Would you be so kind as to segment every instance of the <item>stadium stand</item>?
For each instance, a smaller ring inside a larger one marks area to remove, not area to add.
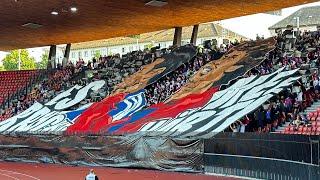
[[[246,74],[245,77],[249,77],[256,74],[267,74],[274,71],[280,67],[283,67],[288,70],[299,68],[303,78],[300,80],[291,87],[277,95],[277,97],[271,100],[256,111],[247,115],[242,119],[231,125],[230,126],[230,130],[234,132],[256,131],[259,132],[279,132],[287,134],[294,134],[317,135],[319,134],[317,126],[313,126],[317,123],[312,124],[311,119],[316,121],[317,114],[310,113],[306,118],[305,112],[313,103],[317,103],[319,96],[319,76],[318,72],[319,58],[319,32],[306,32],[297,37],[296,42],[292,43],[291,39],[290,32],[285,32],[285,34],[280,34],[277,38],[277,48],[273,51],[269,53],[269,58]]]
[[[263,14],[258,14],[261,18],[255,18],[251,15],[305,3],[312,0],[277,1],[263,0],[254,2],[240,1],[177,1],[173,0],[123,1],[102,1],[86,0],[62,3],[51,0],[44,4],[28,1],[14,0],[0,6],[4,15],[0,30],[0,50],[6,51],[43,45],[50,45],[48,56],[47,71],[13,72],[0,73],[0,96],[5,95],[0,100],[0,177],[19,179],[87,179],[85,168],[90,169],[90,174],[96,171],[99,178],[132,179],[179,179],[182,175],[186,180],[193,178],[203,179],[204,175],[209,179],[247,179],[294,180],[299,179],[320,180],[320,22],[312,28],[316,32],[304,31],[306,17],[290,17],[291,24],[284,30],[276,29],[277,36],[265,39],[257,34],[256,40],[232,41],[233,32],[227,31],[219,25],[233,27],[239,22],[242,29],[262,31],[262,26],[245,27],[250,22],[236,19],[221,20],[250,14],[249,19],[267,24],[273,19],[281,18]],[[96,47],[72,49],[73,45],[82,41],[113,37],[119,47],[103,46],[112,40],[101,41]],[[207,29],[222,36],[218,38],[198,38]],[[159,42],[159,47],[129,52],[134,49],[148,48]],[[320,18],[306,14],[312,23]],[[139,33],[158,30],[147,37]],[[3,63],[3,69],[7,69],[8,54]],[[49,173],[59,167],[62,174]],[[283,10],[283,16],[293,9],[298,7]],[[201,27],[199,23],[214,22],[217,26],[207,23]],[[44,64],[45,54],[37,66]],[[19,65],[23,61],[19,50]],[[156,40],[159,36],[169,41]],[[173,47],[160,49],[167,46],[169,42]],[[163,176],[158,175],[154,170],[162,172]],[[124,174],[119,168],[126,168]],[[123,44],[127,39],[131,44]],[[143,171],[151,171],[147,176]],[[131,174],[140,174],[137,178]]]
[[[9,101],[9,98],[21,93],[26,91],[26,87],[39,75],[38,71],[31,70],[28,70],[24,71],[6,71],[0,72],[0,85],[1,83],[0,92],[1,96],[0,97],[0,104],[2,104],[2,108],[0,109],[0,121],[8,118],[11,117],[10,109],[4,110],[3,108],[5,105],[5,103]]]
[[[168,50],[156,50],[152,52],[146,50],[144,51],[134,51],[120,57],[119,55],[100,57],[98,60],[94,59],[86,64],[81,58],[75,64],[68,62],[67,66],[63,67],[58,63],[58,69],[54,72],[50,72],[48,76],[42,79],[40,83],[33,84],[32,90],[26,95],[23,93],[15,98],[11,99],[16,103],[11,103],[3,109],[0,109],[0,121],[7,119],[15,115],[20,113],[30,107],[34,102],[46,103],[58,94],[76,85],[85,85],[93,81],[104,80],[107,82],[106,86],[98,92],[93,93],[80,104],[85,104],[99,100],[109,95],[115,85],[122,81],[124,77],[126,77],[138,71],[143,66],[152,63],[157,58],[161,57],[162,54],[169,52]],[[29,77],[27,73],[24,77],[24,71],[13,71],[11,72],[3,72],[4,78],[10,82],[17,82],[16,79],[20,78],[18,82],[24,82],[23,86],[26,86],[25,82]],[[88,78],[80,78],[82,73],[92,71]],[[8,90],[3,94],[6,96],[12,86],[9,82],[9,86],[3,86],[3,88]],[[16,77],[11,76],[7,74],[17,74]],[[9,95],[14,93],[13,89],[11,89]],[[37,74],[29,74],[35,76]],[[22,75],[17,75],[21,72]]]
[[[161,51],[160,49],[151,51],[150,50],[138,51],[134,51],[126,54],[121,57],[118,55],[100,57],[97,61],[95,58],[87,64],[87,70],[93,70],[92,78],[88,80],[90,81],[96,79],[102,79],[106,81],[107,85],[106,93],[108,93],[104,97],[110,94],[113,90],[116,85],[123,81],[123,79],[135,73],[148,64],[153,63],[156,59],[169,52],[170,51],[165,49]]]
[[[208,48],[198,49],[196,56],[189,61],[182,64],[175,70],[166,75],[157,81],[156,83],[150,84],[144,89],[146,90],[147,106],[148,106],[162,102],[166,101],[173,95],[177,92],[188,83],[190,78],[195,74],[205,65],[210,62],[214,61],[218,59],[227,51],[234,46],[232,44],[228,44],[227,46],[219,48],[215,46],[212,48]]]
[[[264,59],[265,54],[272,50],[274,47],[275,42],[271,37],[270,39],[247,43],[249,42],[243,43],[231,49],[227,52],[222,57],[218,56],[218,60],[212,61],[205,65],[198,71],[194,75],[190,77],[188,83],[179,91],[171,97],[170,101],[171,100],[182,98],[190,94],[201,93],[213,86],[218,86],[221,84],[228,84],[233,78],[241,77],[244,73],[253,68],[261,63]],[[215,47],[210,49],[214,52],[225,52]]]
[[[238,132],[274,132],[288,121],[294,121],[298,113],[303,111],[318,98],[317,92],[307,84],[314,83],[309,80],[310,70],[314,71],[313,78],[317,77],[315,69],[317,63],[318,49],[314,49],[315,43],[320,36],[316,33],[305,32],[297,38],[297,42],[292,43],[287,33],[277,36],[277,43],[271,39],[262,39],[252,42],[246,42],[236,46],[230,45],[219,48],[214,46],[210,47],[200,48],[188,45],[172,50],[135,51],[121,57],[118,55],[94,59],[86,64],[80,59],[75,66],[69,62],[66,68],[61,67],[48,79],[36,86],[30,94],[21,99],[28,102],[21,110],[11,110],[11,114],[4,117],[8,118],[28,108],[35,102],[46,103],[58,94],[78,84],[83,86],[98,80],[106,80],[106,85],[98,92],[93,92],[77,106],[72,108],[74,110],[86,104],[110,97],[115,97],[122,93],[128,94],[130,98],[130,93],[135,97],[134,93],[143,90],[147,102],[138,109],[144,108],[168,101],[173,94],[173,98],[169,102],[175,99],[182,99],[192,94],[202,93],[213,87],[222,90],[232,85],[240,79],[260,75],[266,75],[277,71],[282,68],[289,70],[300,68],[304,78],[296,82],[294,86],[284,90],[275,98],[271,99],[256,111],[248,114],[229,126],[229,131]],[[208,74],[212,73],[218,78],[209,82],[206,76],[200,75],[207,67],[211,67]],[[193,82],[207,82],[201,88],[190,90]],[[91,72],[89,78],[74,80],[79,74]],[[297,108],[289,108],[283,101],[290,102],[292,107],[297,105]],[[173,61],[171,60],[181,58],[181,54],[188,55],[184,59]],[[222,67],[224,71],[214,72]],[[296,100],[302,95],[303,99]],[[190,89],[184,92],[184,88]]]

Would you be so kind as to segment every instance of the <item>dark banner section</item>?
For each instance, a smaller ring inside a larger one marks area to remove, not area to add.
[[[271,37],[270,39],[262,41],[255,41],[246,43],[236,47],[234,48],[238,51],[245,51],[246,53],[245,57],[243,58],[235,64],[234,63],[233,68],[231,68],[227,71],[225,71],[222,77],[217,81],[216,81],[212,84],[214,87],[228,84],[230,81],[241,77],[248,71],[262,63],[265,59],[266,54],[275,48],[274,46],[275,42]]]
[[[113,167],[142,168],[172,171],[199,172],[203,172],[203,140],[172,139],[157,137],[125,136],[86,136],[81,137],[77,136],[46,136],[0,136],[0,161],[10,161],[25,162],[44,163],[74,165],[105,166]]]
[[[203,92],[211,87],[219,87],[219,89],[222,84],[224,90],[227,84],[233,81],[238,78],[242,78],[246,73],[255,67],[261,64],[265,59],[267,53],[271,51],[275,48],[275,41],[272,37],[264,40],[244,42],[232,48],[226,53],[220,59],[209,62],[198,70],[191,78],[190,76],[188,83],[185,85],[176,93],[171,97],[171,100],[175,99],[179,99],[186,96],[190,94],[197,94]]]
[[[220,79],[214,82],[213,82],[212,86],[214,87],[228,84],[231,81],[237,78],[241,78],[245,73],[257,66],[261,64],[265,59],[266,54],[275,48],[275,43],[274,39],[270,38],[266,40],[248,42],[248,43],[240,45],[235,47],[235,50],[241,52],[246,52],[246,54],[244,58],[243,58],[226,71],[225,71]]]
[[[169,73],[176,70],[178,68],[183,64],[188,62],[194,58],[197,54],[197,50],[194,46],[186,45],[175,49],[170,53],[165,55],[161,58],[156,59],[155,61],[149,64],[142,67],[141,70],[125,78],[121,83],[117,84],[114,88],[113,95],[120,93],[133,93],[139,90],[143,89],[147,86],[156,82],[163,77]]]
[[[299,162],[310,163],[318,165],[319,163],[319,143],[320,137],[318,136],[287,135],[275,134],[266,134],[244,133],[220,133],[213,138],[204,140],[205,153],[214,154],[224,154],[242,156],[247,156],[280,159]]]
[[[169,73],[175,70],[181,66],[183,64],[188,62],[195,57],[197,52],[194,46],[187,45],[175,49],[169,54],[165,54],[163,57],[165,60],[158,64],[154,67],[154,71],[155,71],[159,69],[164,69],[161,73],[157,74],[151,78],[148,82],[148,86],[150,84],[156,83],[155,82]]]

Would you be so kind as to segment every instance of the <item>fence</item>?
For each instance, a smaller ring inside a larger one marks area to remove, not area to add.
[[[222,154],[215,154],[205,153],[204,157],[205,167],[205,172],[210,173],[218,174],[231,175],[243,177],[248,177],[258,179],[286,180],[316,180],[320,179],[320,166],[306,163],[291,161],[278,159],[257,157]]]
[[[204,144],[205,148],[204,153],[204,162],[205,172],[209,173],[231,175],[255,178],[260,179],[288,180],[305,179],[313,180],[314,179],[320,179],[319,143],[320,137],[316,136],[291,135],[271,134],[238,133],[237,133],[222,133],[212,138],[204,140]]]

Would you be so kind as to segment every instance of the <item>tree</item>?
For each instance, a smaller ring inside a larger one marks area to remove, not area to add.
[[[6,56],[3,61],[3,65],[6,70],[18,70],[19,56],[19,50],[13,50],[7,55]],[[29,55],[28,51],[24,49],[22,49],[20,53],[21,63],[21,70],[31,70],[35,69],[35,59]]]
[[[96,50],[94,56],[96,59],[99,59],[101,55],[101,54],[100,50]]]
[[[4,66],[0,65],[0,71],[5,71],[5,70]]]
[[[155,46],[153,45],[155,44],[152,43],[144,45],[145,50],[146,49],[150,49],[149,50],[153,47]]]
[[[49,55],[48,52],[46,52],[42,54],[41,57],[41,61],[36,63],[36,68],[39,69],[46,69],[48,64]]]

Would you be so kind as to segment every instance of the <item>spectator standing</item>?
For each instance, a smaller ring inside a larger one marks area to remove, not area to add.
[[[95,174],[93,169],[91,169],[89,173],[86,177],[85,180],[99,180],[98,176],[96,175]]]

